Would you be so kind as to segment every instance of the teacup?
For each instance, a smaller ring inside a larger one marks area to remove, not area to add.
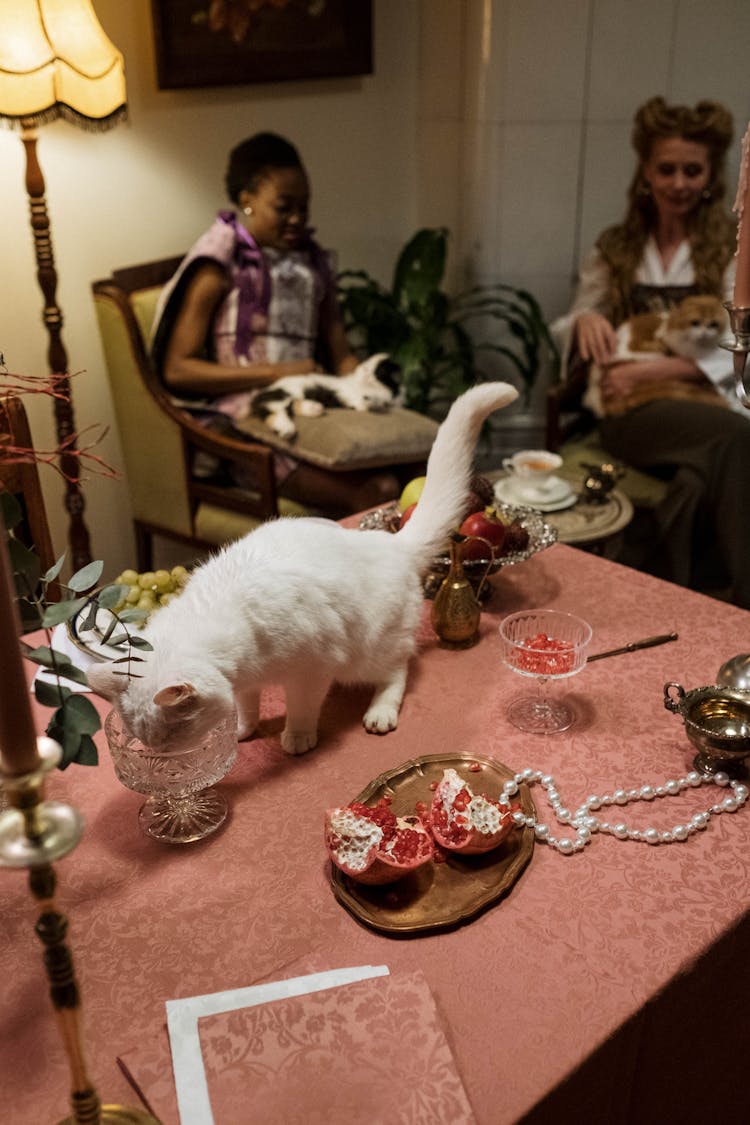
[[[530,495],[540,495],[554,486],[556,479],[555,475],[563,463],[561,455],[545,450],[523,450],[503,459],[502,466],[515,479],[520,492]]]

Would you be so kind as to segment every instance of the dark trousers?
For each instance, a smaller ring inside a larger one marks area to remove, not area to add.
[[[622,415],[602,419],[600,426],[603,443],[611,454],[633,466],[659,475],[670,481],[667,495],[656,510],[652,558],[646,561],[649,569],[678,584],[692,586],[707,558],[715,551],[725,570],[731,589],[731,599],[737,604],[750,609],[750,521],[746,514],[750,484],[750,417],[722,407],[687,401],[664,400],[646,404]]]

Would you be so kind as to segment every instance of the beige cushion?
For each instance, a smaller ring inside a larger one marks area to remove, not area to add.
[[[243,433],[303,461],[334,471],[365,469],[398,464],[408,464],[426,461],[438,428],[436,422],[410,410],[398,409],[383,413],[369,413],[335,408],[316,418],[295,417],[298,435],[295,441],[290,442],[280,438],[262,421],[252,418],[233,424]]]

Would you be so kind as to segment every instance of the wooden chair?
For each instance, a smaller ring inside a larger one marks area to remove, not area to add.
[[[171,258],[115,271],[110,278],[93,282],[92,289],[123,451],[132,504],[138,570],[149,570],[153,564],[153,536],[157,535],[203,549],[240,537],[264,520],[283,514],[304,514],[302,506],[278,500],[272,450],[266,446],[214,435],[173,404],[152,369],[146,345],[160,289],[174,272],[181,258]],[[255,485],[252,491],[199,479],[192,473],[193,459],[199,450],[225,462],[239,463],[252,475]]]
[[[13,446],[31,449],[33,445],[27,415],[21,398],[14,394],[0,396],[0,490],[14,497],[20,506],[22,514],[21,522],[13,529],[16,536],[27,547],[34,550],[38,557],[42,574],[55,563],[55,558],[37,465],[33,462],[26,462],[11,460],[4,457],[4,447]],[[57,582],[49,584],[47,595],[50,600],[57,600],[60,596]]]
[[[271,434],[265,443],[262,423],[242,441],[208,431],[172,402],[153,369],[147,344],[159,294],[182,260],[174,257],[114,271],[111,277],[91,284],[130,487],[139,571],[152,568],[154,534],[202,548],[218,545],[243,535],[263,521],[281,515],[304,515],[315,511],[303,495],[299,502],[280,495],[274,471],[274,451],[288,452],[327,470],[326,459],[300,442],[290,447]],[[388,416],[387,435],[381,430],[381,442],[358,451],[360,461],[350,467],[374,472],[381,466],[394,467],[405,480],[422,472],[437,428],[434,421],[401,409]],[[191,470],[198,451],[242,467],[240,479],[249,478],[256,482],[252,491],[197,479]],[[340,474],[348,467],[343,458],[330,469]],[[352,427],[341,424],[341,433]]]

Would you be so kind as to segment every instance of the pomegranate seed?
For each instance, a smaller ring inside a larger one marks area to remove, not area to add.
[[[480,772],[483,768],[481,764],[477,762],[473,762],[469,764],[468,769],[471,772]]]

